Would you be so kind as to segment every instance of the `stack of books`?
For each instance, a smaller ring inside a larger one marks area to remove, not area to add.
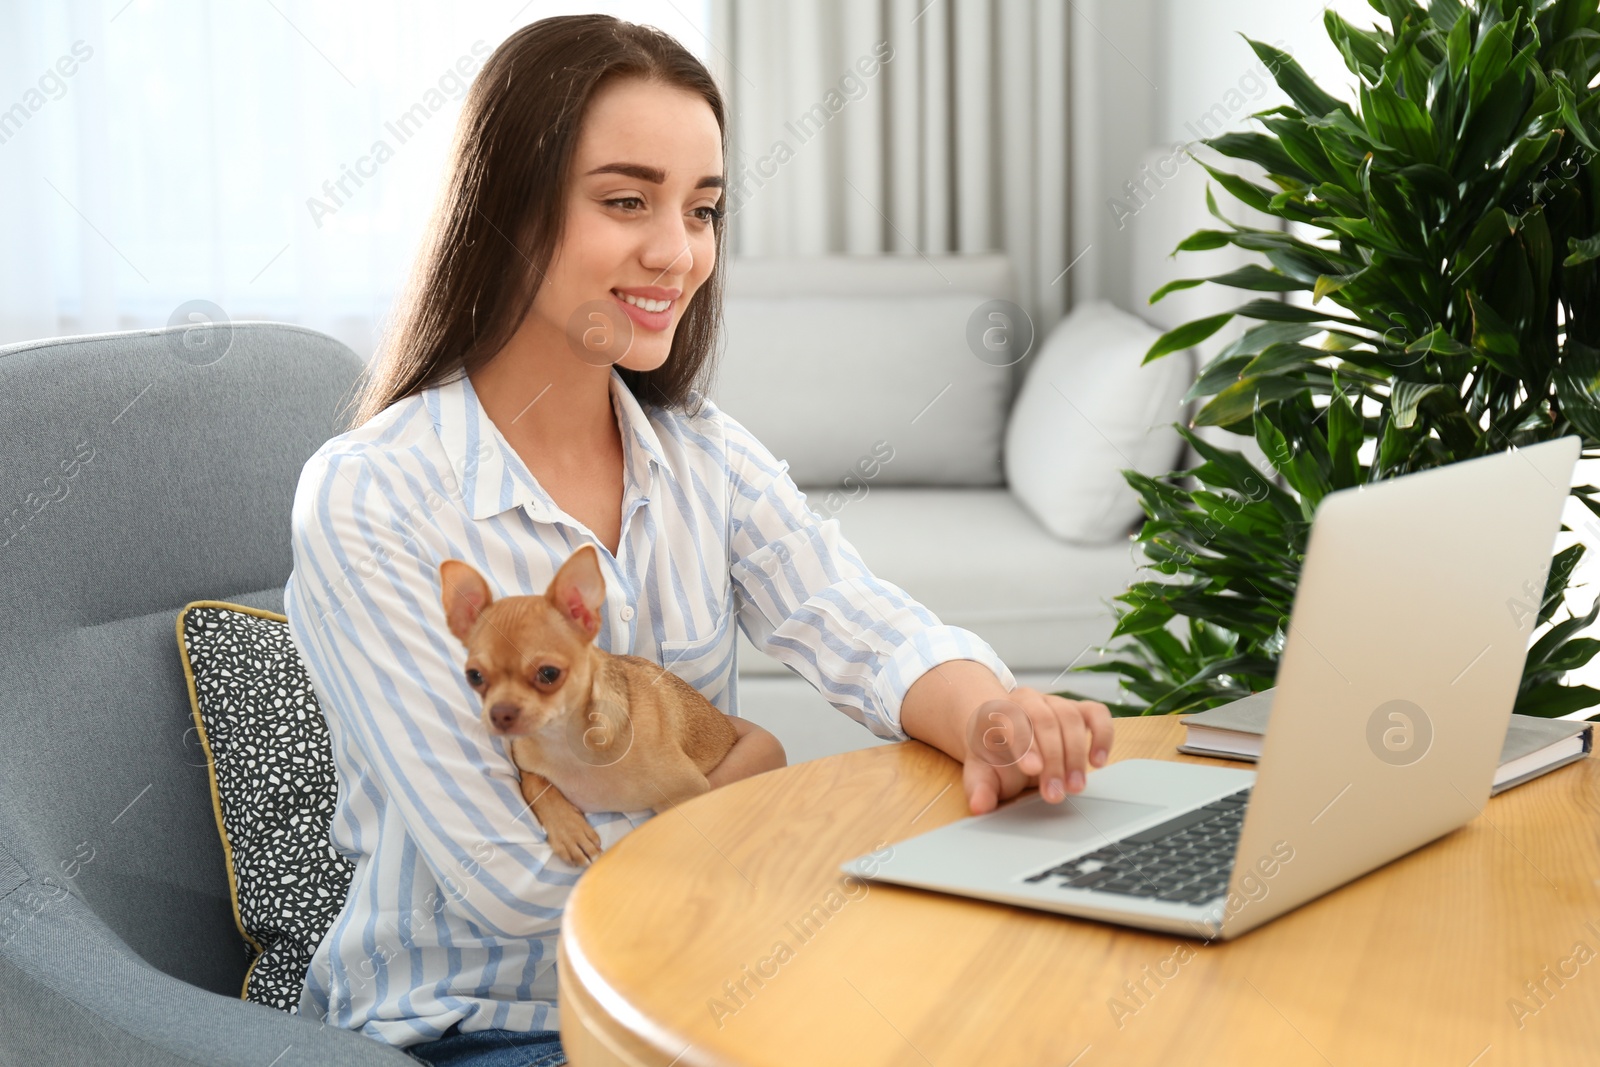
[[[1592,749],[1594,723],[1564,719],[1547,719],[1513,713],[1491,790],[1491,796],[1586,756]],[[1268,689],[1219,707],[1185,717],[1186,739],[1177,749],[1186,754],[1252,761],[1259,758],[1270,712],[1273,690]]]

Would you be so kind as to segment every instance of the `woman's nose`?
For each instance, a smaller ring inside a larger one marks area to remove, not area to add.
[[[694,259],[686,228],[682,219],[665,221],[653,228],[648,246],[642,258],[643,265],[649,269],[659,271],[663,275],[683,276],[693,268]]]

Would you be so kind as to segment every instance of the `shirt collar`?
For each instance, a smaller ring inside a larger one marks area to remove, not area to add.
[[[427,402],[439,440],[448,459],[463,502],[474,520],[484,520],[521,506],[536,520],[555,521],[565,516],[496,427],[483,408],[469,378],[465,374],[432,388]],[[613,367],[608,385],[624,448],[626,496],[647,498],[654,479],[654,464],[674,473],[651,420]]]
[[[613,366],[611,371],[610,390],[614,408],[622,432],[625,451],[631,453],[633,468],[641,472],[646,489],[650,474],[650,463],[658,464],[670,474],[674,473],[653,422]]]

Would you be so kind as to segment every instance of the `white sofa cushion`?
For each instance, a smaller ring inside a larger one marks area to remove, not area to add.
[[[967,628],[987,640],[1012,671],[1059,671],[1076,661],[1089,662],[1088,649],[1108,639],[1112,621],[1110,597],[1125,591],[1143,557],[1132,540],[1100,546],[1071,545],[1053,537],[1034,520],[1007,489],[875,487],[837,512],[842,532],[876,576],[899,586],[930,609],[942,622]],[[741,633],[740,674],[788,673],[782,665],[754,648]],[[1063,678],[1056,686],[1067,687],[1071,679]]]
[[[1004,468],[1009,485],[1025,507],[1056,537],[1083,544],[1104,544],[1126,535],[1142,516],[1138,498],[1120,472],[1127,467],[1151,476],[1169,473],[1178,463],[1184,442],[1171,424],[1189,417],[1182,398],[1194,378],[1194,361],[1191,352],[1175,353],[1141,367],[1141,360],[1161,332],[1103,300],[1077,308],[1053,329],[1030,368],[1011,415],[1005,441]]]
[[[799,486],[858,486],[865,468],[873,485],[1002,485],[1000,447],[1019,368],[991,366],[974,356],[966,343],[968,319],[989,299],[1014,299],[1011,263],[1000,253],[923,256],[907,253],[888,256],[737,256],[729,262],[723,310],[725,344],[710,395],[784,460]]]
[[[790,475],[801,486],[840,486],[864,458],[892,451],[893,458],[877,471],[874,485],[999,486],[1003,481],[1000,455],[1013,370],[984,363],[969,350],[966,340],[968,318],[989,296],[958,292],[938,295],[728,297],[724,310],[726,344],[712,398],[789,465]]]

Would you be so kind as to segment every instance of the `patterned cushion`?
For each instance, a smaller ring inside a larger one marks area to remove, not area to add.
[[[332,848],[329,835],[337,788],[329,734],[310,681],[281,614],[224,602],[199,601],[186,605],[177,618],[177,638],[190,690],[193,715],[211,770],[211,787],[238,927],[253,953],[240,998],[296,1013],[309,960],[345,902],[355,865]]]

